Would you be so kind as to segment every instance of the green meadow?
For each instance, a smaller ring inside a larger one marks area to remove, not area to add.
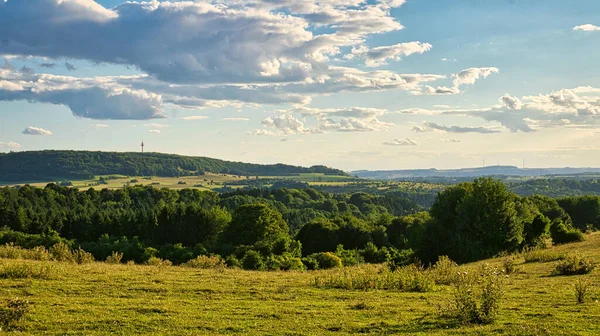
[[[431,291],[414,293],[395,290],[352,290],[315,285],[315,280],[321,278],[335,278],[344,273],[376,272],[385,266],[364,265],[351,268],[317,271],[246,271],[235,269],[200,269],[181,266],[162,266],[111,264],[100,262],[81,264],[13,259],[0,259],[0,298],[4,300],[17,297],[29,300],[30,308],[23,320],[6,334],[19,335],[215,335],[228,334],[251,335],[385,335],[392,334],[425,335],[594,335],[600,334],[600,287],[600,275],[597,269],[586,275],[564,276],[551,275],[558,261],[525,262],[524,255],[514,255],[516,270],[505,281],[497,320],[489,324],[467,324],[446,316],[441,308],[453,301],[455,287],[437,284]],[[543,257],[578,254],[600,263],[600,233],[591,233],[584,242],[555,246],[538,253]],[[501,268],[505,257],[459,266],[455,272],[475,272],[484,263]],[[582,304],[576,302],[574,286],[581,279],[586,279],[591,285],[586,302]],[[17,266],[35,270],[44,269],[42,276],[16,274],[10,270]]]

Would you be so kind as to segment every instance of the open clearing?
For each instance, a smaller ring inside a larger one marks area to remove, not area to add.
[[[515,335],[596,335],[600,333],[599,270],[587,276],[595,286],[587,303],[576,304],[573,282],[581,276],[549,276],[556,262],[522,264],[523,258],[518,259],[520,272],[509,277],[498,322],[490,325],[461,325],[439,317],[437,305],[447,302],[452,296],[452,287],[440,286],[428,293],[407,293],[392,291],[369,291],[317,288],[313,286],[315,276],[333,271],[303,272],[259,272],[236,270],[201,270],[177,266],[112,265],[103,263],[80,265],[62,263],[1,259],[1,264],[36,263],[51,264],[57,274],[50,279],[1,279],[0,298],[20,297],[29,299],[32,308],[18,330],[9,332],[13,334],[94,335],[116,334],[179,335],[242,334],[247,335],[403,334],[478,335],[496,334]],[[584,242],[555,247],[550,250],[563,253],[579,253],[600,263],[600,233],[594,233]],[[460,267],[466,270],[478,266],[480,262]],[[499,264],[501,259],[491,259],[488,264]]]

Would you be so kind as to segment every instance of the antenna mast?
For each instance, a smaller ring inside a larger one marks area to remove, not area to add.
[[[144,153],[144,146],[145,146],[142,138],[141,147],[141,152]]]

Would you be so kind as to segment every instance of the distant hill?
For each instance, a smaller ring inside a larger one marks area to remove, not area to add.
[[[600,168],[527,168],[523,169],[515,166],[487,166],[489,167],[469,168],[444,170],[430,169],[394,170],[368,171],[364,170],[350,172],[351,174],[362,178],[383,179],[418,178],[438,177],[449,178],[474,177],[487,176],[533,176],[556,175],[592,173],[600,173]]]
[[[44,151],[31,151],[4,153],[0,153],[0,182],[48,181],[58,179],[87,179],[99,175],[119,174],[133,176],[157,176],[168,177],[200,174],[204,172],[239,175],[264,176],[286,176],[304,173],[321,173],[329,175],[348,175],[343,171],[322,166],[313,166],[309,168],[282,164],[276,164],[266,165],[227,161],[204,157],[194,157],[169,154],[153,153],[84,151],[48,150]]]

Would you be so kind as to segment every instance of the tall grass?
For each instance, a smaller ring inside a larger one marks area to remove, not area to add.
[[[5,279],[49,279],[53,278],[58,274],[57,269],[54,265],[50,264],[6,264],[0,263],[0,278]]]
[[[560,253],[548,250],[533,249],[529,249],[522,253],[526,263],[539,262],[550,262],[565,259],[565,255]]]

